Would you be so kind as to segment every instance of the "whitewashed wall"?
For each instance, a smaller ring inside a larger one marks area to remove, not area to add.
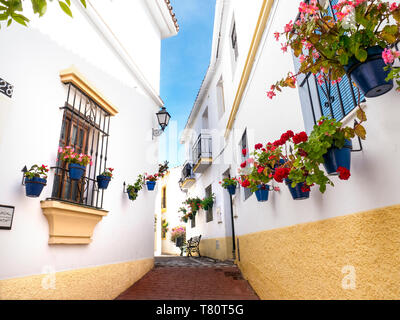
[[[280,184],[281,192],[272,194],[268,202],[258,203],[254,195],[246,201],[241,200],[236,203],[237,219],[235,224],[238,235],[264,230],[279,228],[296,224],[320,220],[390,205],[398,203],[399,198],[394,177],[400,175],[400,170],[397,164],[400,159],[398,138],[399,134],[396,120],[400,115],[399,105],[400,97],[394,90],[379,98],[367,99],[367,140],[363,142],[363,152],[352,153],[351,179],[343,182],[336,177],[331,177],[336,187],[328,187],[325,194],[320,194],[317,187],[313,188],[309,200],[293,201],[285,184]],[[266,91],[270,85],[294,68],[291,54],[282,54],[279,43],[273,38],[273,32],[282,30],[283,26],[297,15],[297,6],[288,6],[285,0],[276,1],[255,62],[255,66],[238,112],[230,140],[237,146],[244,127],[249,131],[249,146],[254,149],[254,144],[260,142],[264,143],[278,139],[282,133],[290,129],[296,132],[305,131],[298,90],[286,89],[270,101],[266,96]],[[345,120],[351,126],[353,117],[349,116]],[[353,145],[357,148],[359,142],[355,141]],[[236,147],[237,154],[241,151]]]
[[[233,79],[228,76],[232,71],[229,53],[229,36],[225,45],[220,68],[211,85],[193,126],[197,134],[201,127],[201,113],[208,105],[209,119],[213,119],[209,126],[213,132],[213,157],[215,162],[201,175],[196,175],[197,183],[188,191],[192,195],[204,196],[204,188],[213,183],[213,190],[217,196],[217,205],[224,207],[224,228],[213,223],[206,224],[202,217],[196,218],[196,228],[190,230],[189,234],[197,235],[201,234],[206,238],[213,238],[230,235],[228,223],[230,216],[226,191],[216,185],[225,171],[231,166],[231,174],[235,175],[240,164],[240,140],[246,128],[251,152],[257,142],[264,143],[278,139],[282,133],[290,129],[296,132],[305,130],[303,114],[297,89],[285,89],[272,100],[267,99],[266,92],[272,84],[286,75],[289,70],[294,71],[293,60],[290,53],[283,54],[273,35],[274,31],[282,31],[285,24],[296,18],[299,1],[276,0],[274,5],[255,60],[253,69],[231,132],[227,141],[223,137],[236,90],[235,83],[240,79],[241,73],[236,72]],[[367,140],[363,142],[363,152],[352,153],[351,179],[343,182],[336,177],[331,177],[336,187],[329,187],[323,196],[314,186],[309,200],[293,201],[286,184],[279,184],[282,191],[271,193],[268,202],[257,202],[255,194],[245,201],[242,187],[234,197],[235,233],[239,235],[325,219],[390,205],[398,203],[399,197],[395,177],[399,175],[400,146],[397,138],[399,134],[397,120],[400,115],[399,103],[400,96],[394,89],[389,93],[380,97],[367,100]],[[239,56],[247,55],[248,47],[243,49],[242,41],[248,44],[255,27],[250,25],[259,13],[259,7],[240,7],[240,16],[235,14],[237,21],[239,49],[245,51]],[[215,87],[221,73],[225,79],[225,90],[226,112],[220,121],[215,121],[217,112]],[[349,116],[344,120],[351,125],[353,117]],[[247,27],[241,28],[240,21],[247,21]],[[239,16],[246,17],[246,13],[250,19],[239,20]],[[233,1],[233,8],[239,3]],[[359,142],[353,141],[356,148]],[[216,159],[222,149],[222,154]]]
[[[192,137],[187,143],[187,157],[190,157],[191,148],[203,127],[202,116],[208,108],[208,127],[213,139],[212,146],[213,164],[202,174],[196,174],[196,184],[188,191],[188,196],[205,197],[205,188],[212,184],[212,191],[216,196],[216,202],[213,208],[213,221],[206,223],[206,213],[202,212],[196,216],[196,227],[192,228],[187,223],[188,237],[200,235],[205,239],[210,238],[228,237],[232,236],[231,211],[228,193],[219,184],[223,174],[231,167],[232,159],[232,152],[236,152],[236,145],[234,151],[224,138],[225,129],[229,118],[230,108],[233,104],[237,88],[241,78],[244,65],[246,61],[249,48],[257,21],[262,2],[258,0],[249,2],[235,0],[231,1],[217,1],[215,19],[220,19],[222,7],[224,16],[218,55],[219,59],[216,63],[216,68],[200,107],[191,127]],[[231,33],[233,19],[236,23],[236,27],[238,47],[238,58],[236,63],[232,63]],[[225,110],[223,115],[219,117],[218,110],[217,85],[222,76],[223,81]],[[216,55],[218,44],[219,29],[215,29],[213,43],[212,55]],[[231,170],[231,175],[235,175],[236,171]],[[215,28],[220,25],[215,22]]]
[[[0,153],[2,157],[0,169],[1,184],[0,189],[0,204],[16,206],[12,230],[0,230],[0,279],[40,274],[45,266],[49,266],[58,271],[141,259],[153,257],[154,239],[153,227],[155,194],[145,190],[141,191],[138,200],[131,202],[123,191],[123,182],[132,183],[138,174],[144,172],[155,172],[158,168],[157,140],[151,139],[151,128],[158,124],[154,113],[159,109],[150,98],[135,91],[130,80],[131,87],[104,72],[104,65],[118,66],[119,62],[113,55],[102,57],[107,60],[102,62],[95,59],[106,52],[93,50],[89,57],[76,54],[73,49],[57,43],[36,29],[27,29],[16,25],[0,32],[0,42],[5,44],[0,54],[0,76],[15,86],[12,99],[0,94]],[[110,213],[95,227],[92,244],[86,245],[48,245],[49,230],[47,221],[40,208],[40,202],[51,195],[54,172],[50,172],[48,183],[39,198],[27,198],[21,182],[22,178],[21,170],[24,165],[40,164],[55,165],[63,112],[60,108],[64,103],[67,96],[66,87],[60,82],[59,71],[74,64],[102,94],[118,108],[119,113],[111,119],[109,144],[107,165],[115,168],[115,176],[104,196],[103,208]],[[115,76],[120,71],[114,69]]]

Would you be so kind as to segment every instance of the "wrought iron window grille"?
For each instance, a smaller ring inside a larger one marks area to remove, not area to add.
[[[59,109],[64,110],[59,143],[59,147],[72,146],[76,152],[90,155],[92,159],[91,163],[87,165],[83,177],[78,181],[70,179],[68,173],[68,167],[66,163],[60,159],[57,159],[56,165],[50,168],[55,170],[52,195],[48,200],[57,200],[89,207],[93,208],[102,209],[103,205],[104,189],[98,190],[96,177],[106,169],[107,161],[108,142],[111,116],[107,111],[103,109],[88,96],[76,86],[72,83],[68,83],[67,96],[66,103]]]
[[[316,110],[317,106],[321,115],[339,121],[343,119],[357,107],[359,103],[366,101],[364,95],[360,93],[360,100],[359,102],[356,96],[356,90],[360,90],[354,86],[350,77],[346,74],[339,83],[333,84],[329,77],[327,82],[326,80],[321,84],[318,83],[317,76],[309,72],[299,84],[300,89],[306,87],[314,125],[317,123],[316,114]],[[329,0],[329,9],[332,13],[336,11],[332,8],[339,0]],[[361,139],[358,137],[359,148],[355,149],[353,147],[352,152],[358,152],[363,150]],[[317,94],[317,99],[312,95],[311,90],[312,81],[315,85]],[[299,63],[295,57],[295,66]]]

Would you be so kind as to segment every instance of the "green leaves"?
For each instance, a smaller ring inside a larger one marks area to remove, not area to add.
[[[31,0],[32,2],[32,6],[34,13],[40,14],[39,15],[39,17],[43,16],[46,13],[47,9],[47,4],[46,0]]]
[[[0,0],[0,21],[4,21],[8,20],[7,25],[8,27],[12,22],[13,20],[17,22],[22,25],[27,26],[28,21],[30,20],[23,15],[24,14],[18,13],[23,11],[23,4],[22,0]],[[47,0],[31,0],[33,12],[41,17],[47,12]],[[71,0],[58,0],[59,6],[68,16],[73,17],[71,9]],[[87,6],[85,0],[80,0],[81,4],[86,8]]]
[[[58,1],[59,4],[61,8],[65,13],[71,17],[73,17],[72,14],[72,13],[69,7],[70,3],[68,0],[67,2],[69,2],[69,4],[66,3],[61,1]]]
[[[367,59],[368,55],[367,51],[364,49],[358,47],[355,53],[355,57],[361,62],[363,62]]]

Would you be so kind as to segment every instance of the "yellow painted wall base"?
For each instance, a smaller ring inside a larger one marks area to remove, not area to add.
[[[89,268],[79,269],[68,271],[58,272],[53,275],[38,275],[4,280],[0,280],[0,300],[34,300],[38,299],[59,300],[84,300],[88,299],[97,300],[106,300],[115,298],[137,281],[153,268],[154,264],[154,258],[140,260]]]
[[[199,249],[200,247],[200,255],[205,256],[220,260],[225,260],[232,259],[232,237],[226,237],[224,238],[201,239]],[[219,242],[219,249],[216,248],[216,243],[217,239]]]
[[[396,205],[360,213],[338,217],[326,220],[244,235],[239,237],[240,245],[240,260],[238,264],[243,274],[261,299],[400,299],[400,205]]]

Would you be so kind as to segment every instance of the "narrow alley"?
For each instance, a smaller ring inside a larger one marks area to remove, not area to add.
[[[221,262],[205,257],[189,257],[161,256],[155,258],[155,267],[136,283],[115,299],[120,300],[216,300],[260,300],[248,283],[243,277],[237,266],[229,261]]]

